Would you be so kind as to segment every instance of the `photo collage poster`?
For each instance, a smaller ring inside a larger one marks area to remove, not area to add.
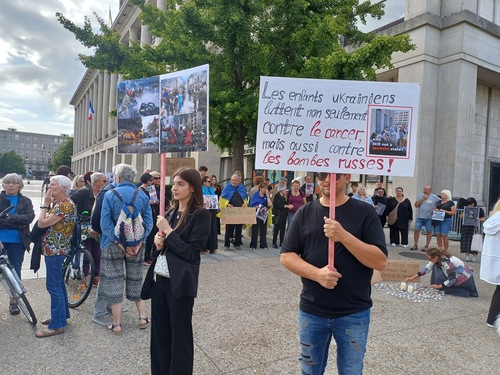
[[[209,80],[209,65],[205,65],[164,75],[119,82],[117,86],[118,154],[136,154],[199,151],[208,151],[209,120],[208,116]]]

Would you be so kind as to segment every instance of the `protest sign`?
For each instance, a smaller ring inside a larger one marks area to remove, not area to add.
[[[408,176],[413,176],[416,154],[417,123],[420,88],[419,84],[360,81],[344,81],[274,77],[261,77],[257,134],[255,167],[259,169],[347,173]]]
[[[478,226],[478,222],[480,210],[479,207],[472,207],[466,206],[464,207],[463,218],[463,223],[461,223],[465,226]]]
[[[382,271],[382,279],[385,281],[402,281],[409,277],[413,276],[420,270],[421,266],[419,261],[390,260],[388,260],[387,265],[384,271]],[[419,281],[419,278],[414,281]]]
[[[166,158],[166,176],[172,176],[174,172],[178,169],[182,167],[192,168],[195,169],[195,159],[193,158]]]
[[[227,207],[221,209],[221,224],[256,224],[256,211],[255,207]]]

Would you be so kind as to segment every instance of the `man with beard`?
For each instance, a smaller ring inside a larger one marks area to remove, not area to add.
[[[335,219],[328,218],[330,205],[330,177],[328,173],[321,172],[317,174],[318,183],[322,194],[321,198],[306,204],[297,211],[285,238],[281,251],[280,262],[288,269],[302,278],[303,289],[300,300],[299,319],[299,331],[301,350],[300,360],[303,374],[323,374],[327,363],[327,355],[332,335],[336,341],[337,351],[337,367],[340,374],[361,374],[362,370],[370,320],[370,309],[372,305],[370,280],[374,269],[384,270],[387,260],[387,253],[384,234],[378,216],[371,206],[350,198],[345,193],[346,185],[350,182],[351,174],[337,174],[335,197]],[[328,240],[335,241],[334,269],[330,270],[328,264]]]

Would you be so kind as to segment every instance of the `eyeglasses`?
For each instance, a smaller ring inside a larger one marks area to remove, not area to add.
[[[157,180],[161,179],[159,178],[161,177],[155,177],[152,179]]]
[[[78,180],[78,183],[83,183],[86,181],[82,180]]]
[[[329,177],[330,173],[324,172],[318,172],[316,176],[319,181],[324,181]],[[340,178],[343,174],[336,174],[336,180],[339,180]]]

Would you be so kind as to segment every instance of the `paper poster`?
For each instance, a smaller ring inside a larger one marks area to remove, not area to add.
[[[379,203],[376,205],[379,207],[375,207],[376,213],[380,216],[382,216],[385,210],[386,206],[385,204]]]
[[[445,212],[435,211],[433,211],[432,216],[432,220],[439,221],[443,221],[445,217]]]
[[[259,205],[257,208],[256,213],[256,217],[261,220],[265,222],[267,219],[268,214],[269,212],[269,208]]]
[[[419,99],[420,93],[420,84],[361,81],[347,81],[270,77],[261,77],[260,88],[255,167],[259,169],[384,175],[413,176],[415,163]]]
[[[218,196],[216,195],[203,195],[204,205],[205,208],[210,209],[217,209],[219,208],[218,203]]]
[[[207,64],[199,67],[162,75],[133,80],[118,82],[117,86],[118,154],[136,154],[168,152],[206,151],[208,146],[208,133],[209,129],[208,114],[208,100],[209,68]]]
[[[463,225],[468,226],[478,226],[479,222],[478,220],[479,218],[480,207],[472,207],[466,206],[464,207],[463,220]]]

